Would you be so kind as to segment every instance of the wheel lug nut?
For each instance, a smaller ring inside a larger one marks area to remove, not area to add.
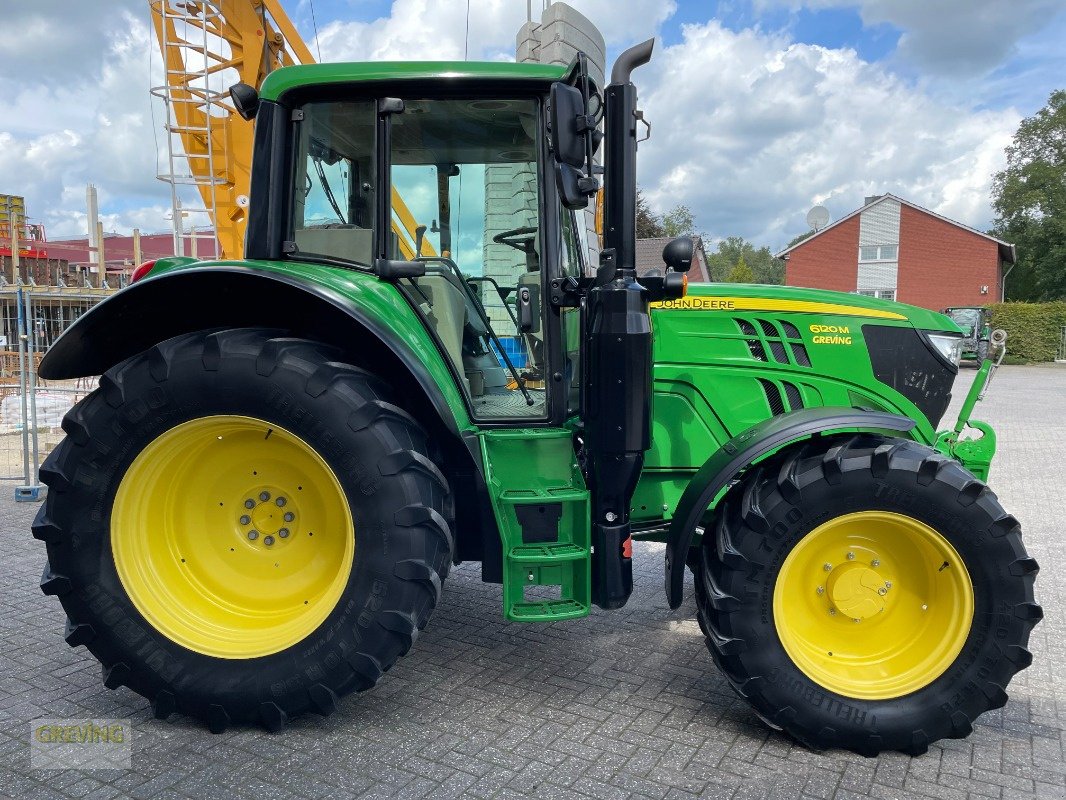
[[[853,622],[856,623],[860,623],[861,621],[861,619],[855,618],[853,618]]]
[[[876,567],[880,566],[880,562],[881,563],[879,559],[873,559],[871,562],[871,566],[876,568]]]
[[[274,501],[278,507],[283,507],[286,505],[287,501],[285,497],[280,496]]]
[[[826,562],[823,566],[824,571],[828,572],[832,570],[832,564]]]
[[[277,535],[281,538],[286,538],[289,536],[290,532],[288,528],[280,528]]]
[[[889,581],[887,581],[886,580],[885,585],[886,590],[889,589],[891,589],[893,584]]]
[[[848,552],[846,555],[847,560],[854,560],[856,555],[852,552]]]
[[[887,594],[888,589],[883,587],[877,590],[879,595],[884,596]]]
[[[829,614],[832,615],[836,615],[836,609],[832,608],[829,609]]]
[[[242,515],[239,520],[241,525],[248,525],[251,521],[250,516],[246,515]]]
[[[259,499],[264,502],[268,501],[270,499],[270,495],[268,491],[264,491],[259,494]]]
[[[254,507],[256,502],[252,499],[248,499],[244,502],[244,506],[249,509],[255,508]]]
[[[819,585],[816,589],[816,593],[820,595],[824,594],[825,588]]]
[[[275,541],[274,537],[268,534],[264,539],[264,545],[268,546],[272,546]]]
[[[295,515],[291,512],[286,512],[284,515],[284,520],[287,522],[291,522],[295,519]]]
[[[254,541],[258,538],[259,534],[257,530],[250,530],[247,535],[249,540]]]

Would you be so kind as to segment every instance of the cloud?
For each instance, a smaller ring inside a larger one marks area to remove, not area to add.
[[[897,47],[898,55],[929,72],[968,78],[976,72],[986,73],[1001,64],[1013,54],[1022,39],[1037,32],[1065,7],[1061,0],[963,0],[806,0],[756,0],[756,6],[784,5],[794,9],[856,8],[866,26],[888,24],[902,31]]]
[[[461,2],[441,2],[437,0],[394,0],[389,16],[367,22],[351,21],[335,21],[319,26],[319,41],[324,61],[351,60],[438,60],[463,59],[466,46],[466,4]],[[570,4],[598,26],[608,45],[633,43],[650,35],[677,9],[674,0],[628,0],[624,4],[612,0],[571,0]],[[517,33],[526,20],[526,5],[515,0],[472,0],[469,24],[469,54],[471,58],[513,59]]]
[[[24,194],[31,219],[44,222],[51,239],[85,234],[85,184],[98,185],[103,222],[126,232],[135,225],[153,231],[168,229],[164,208],[169,207],[169,189],[156,179],[156,144],[164,145],[161,107],[155,109],[155,128],[149,90],[149,62],[158,81],[162,68],[148,24],[147,3],[119,2],[115,13],[88,12],[86,4],[44,2],[12,8],[12,22],[26,38],[12,49],[7,47],[11,29],[7,15],[0,36],[0,113],[5,128],[0,134],[0,193]]]
[[[866,63],[853,52],[794,43],[785,35],[751,30],[731,32],[709,22],[684,27],[682,41],[664,49],[660,44],[652,64],[635,73],[654,136],[640,148],[640,180],[658,209],[690,204],[703,228],[714,236],[743,235],[761,244],[780,245],[804,229],[803,216],[813,202],[826,202],[836,216],[856,208],[865,195],[889,190],[977,227],[988,223],[989,174],[1002,164],[1002,151],[1019,119],[1014,111],[974,111],[970,105],[942,101],[894,76],[887,67]],[[149,102],[149,63],[157,83],[162,69],[143,0],[122,0],[101,13],[99,5],[43,0],[6,9],[0,40],[0,191],[26,195],[30,214],[46,223],[51,237],[84,233],[84,186],[89,181],[99,186],[103,219],[117,229],[167,230],[170,188],[156,180],[156,145],[164,145],[162,108]],[[364,22],[317,21],[325,59],[459,59],[463,57],[466,4],[423,0],[394,0],[388,16]],[[573,4],[600,26],[612,48],[642,39],[674,13],[673,0],[573,0]],[[513,58],[515,33],[525,18],[525,4],[514,0],[473,0],[470,22],[470,58]],[[809,0],[813,3],[842,3],[846,0]]]
[[[815,203],[826,203],[836,218],[860,206],[864,196],[889,191],[978,228],[989,223],[990,174],[1003,163],[1003,151],[1020,119],[1015,111],[977,111],[943,102],[894,76],[882,66],[864,62],[854,51],[791,43],[781,35],[748,30],[736,33],[713,22],[683,26],[683,42],[660,51],[650,66],[635,74],[643,107],[653,126],[653,138],[639,149],[639,175],[649,201],[661,211],[683,202],[694,211],[698,223],[713,239],[737,234],[775,248],[806,229],[804,214]]]

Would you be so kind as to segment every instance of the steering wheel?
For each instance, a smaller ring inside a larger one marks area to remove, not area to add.
[[[506,245],[523,253],[529,254],[534,252],[534,248],[536,235],[538,229],[535,227],[523,227],[504,231],[492,237],[492,241],[496,243]]]

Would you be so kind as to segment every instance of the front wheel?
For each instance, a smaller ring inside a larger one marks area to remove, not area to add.
[[[1030,630],[1043,615],[1032,594],[1037,565],[1023,550],[1018,522],[1004,511],[993,493],[957,463],[914,442],[862,435],[794,448],[754,469],[725,498],[703,540],[697,590],[698,611],[713,658],[735,688],[764,720],[814,748],[840,747],[871,756],[888,749],[920,754],[936,739],[965,737],[981,712],[1004,705],[1011,676],[1032,662],[1027,646]]]
[[[438,601],[452,552],[448,483],[431,460],[427,433],[396,404],[387,385],[375,376],[337,360],[328,346],[256,329],[184,334],[110,369],[101,379],[101,388],[77,405],[63,421],[67,436],[40,470],[50,493],[34,525],[34,535],[47,543],[48,558],[41,584],[45,593],[58,596],[68,616],[66,642],[86,646],[102,664],[106,687],[125,685],[149,699],[159,718],[176,711],[205,720],[215,733],[232,724],[258,723],[274,731],[306,710],[330,714],[343,694],[372,686],[411,646]]]

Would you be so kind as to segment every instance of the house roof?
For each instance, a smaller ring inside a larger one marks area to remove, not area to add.
[[[637,240],[635,254],[636,268],[638,276],[645,275],[656,269],[661,275],[665,270],[665,265],[662,258],[662,250],[674,237],[656,237]],[[694,252],[692,262],[687,274],[690,282],[710,282],[706,255],[701,237],[694,236]]]
[[[890,193],[886,193],[880,196],[875,200],[861,207],[801,241],[776,253],[774,257],[783,258],[791,251],[809,242],[866,210],[887,200],[891,199],[918,211],[976,235],[994,242],[998,245],[1000,257],[1008,264],[1014,264],[1016,260],[1016,252],[1015,245],[1004,241],[961,223],[941,215]]]

